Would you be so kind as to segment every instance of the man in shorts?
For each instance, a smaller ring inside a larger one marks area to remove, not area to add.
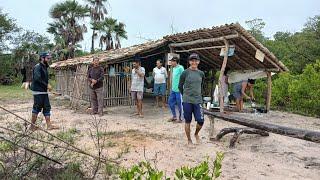
[[[165,108],[165,104],[166,86],[166,81],[167,77],[168,77],[166,68],[163,67],[162,64],[161,60],[157,60],[156,62],[156,66],[153,70],[154,84],[154,94],[156,97],[156,106],[159,106],[159,101],[160,97],[162,101],[162,108]]]
[[[42,112],[45,118],[48,130],[54,129],[58,129],[58,127],[54,126],[51,121],[50,118],[51,112],[50,114],[51,108],[50,102],[49,100],[48,91],[52,91],[52,88],[48,82],[49,78],[48,72],[47,68],[49,67],[48,62],[51,58],[50,54],[46,52],[42,52],[41,54],[40,52],[40,62],[34,66],[32,76],[32,80],[31,89],[33,92],[34,102],[32,110],[32,116],[30,130],[34,131],[38,129],[39,128],[35,125],[38,115],[42,110]]]
[[[202,96],[202,92],[203,92],[202,88],[205,75],[204,72],[198,69],[198,66],[200,62],[200,58],[198,54],[194,53],[189,56],[188,60],[190,65],[189,68],[184,71],[181,75],[179,85],[179,89],[183,97],[183,107],[185,122],[185,132],[188,140],[188,144],[192,144],[190,132],[190,126],[192,119],[192,115],[193,115],[197,123],[195,134],[194,134],[198,144],[200,142],[199,133],[204,123],[204,118],[203,111],[201,105],[203,101]]]
[[[143,96],[144,84],[145,69],[142,66],[141,68],[141,63],[140,59],[136,57],[134,61],[133,62],[132,76],[131,88],[131,93],[133,101],[135,101],[137,106],[137,113],[133,114],[135,115],[137,115],[141,118],[143,118],[142,105]]]

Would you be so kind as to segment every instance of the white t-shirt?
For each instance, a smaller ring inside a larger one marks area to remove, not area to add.
[[[154,76],[154,82],[155,84],[159,84],[166,83],[167,73],[166,69],[163,67],[160,68],[160,69],[157,67],[156,66],[153,70]]]

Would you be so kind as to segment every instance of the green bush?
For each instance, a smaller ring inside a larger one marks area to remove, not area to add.
[[[306,115],[320,116],[320,99],[319,101],[320,93],[320,59],[316,63],[307,65],[304,69],[302,74],[298,75],[292,75],[289,73],[284,73],[280,74],[278,78],[273,81],[272,98],[272,103],[273,107],[280,109],[287,110]]]

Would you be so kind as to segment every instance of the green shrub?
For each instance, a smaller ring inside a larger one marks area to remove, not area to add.
[[[319,101],[320,93],[320,62],[319,59],[316,63],[307,65],[303,71],[303,73],[299,75],[292,75],[289,73],[285,73],[279,74],[279,77],[273,81],[272,96],[272,106],[279,109],[287,110],[302,114],[316,116],[320,117],[320,99]]]

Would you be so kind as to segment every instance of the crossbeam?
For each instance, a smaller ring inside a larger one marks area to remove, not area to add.
[[[217,38],[201,39],[196,40],[187,42],[175,43],[168,44],[170,48],[179,47],[194,45],[194,44],[209,43],[220,41],[224,41],[224,39],[229,40],[227,39],[232,39],[240,37],[238,33],[237,34],[233,34],[225,36],[222,36]]]

